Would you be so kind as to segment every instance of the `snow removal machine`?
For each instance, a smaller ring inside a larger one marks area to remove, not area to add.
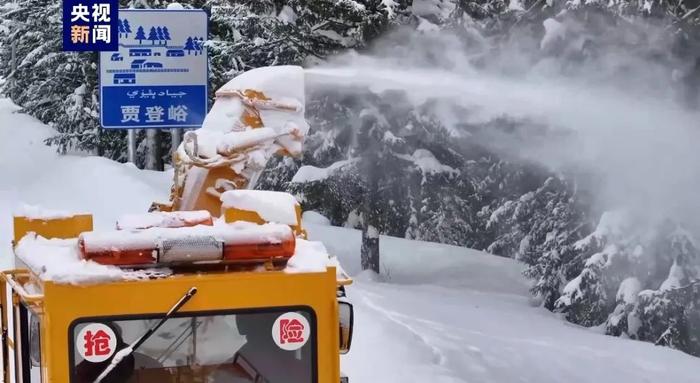
[[[173,157],[174,179],[169,203],[153,203],[152,211],[121,216],[112,230],[93,230],[93,215],[29,209],[14,216],[14,249],[16,269],[0,273],[1,284],[3,381],[13,383],[190,383],[201,382],[334,383],[348,381],[340,372],[340,355],[349,350],[353,326],[353,308],[346,300],[344,286],[351,282],[334,258],[330,257],[321,243],[308,241],[301,223],[300,205],[291,194],[252,190],[269,159],[275,155],[299,156],[308,126],[304,118],[304,76],[302,68],[287,66],[252,70],[235,78],[216,92],[216,101],[200,129],[187,132]]]

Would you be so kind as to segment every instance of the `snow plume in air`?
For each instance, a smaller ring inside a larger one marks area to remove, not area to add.
[[[579,19],[571,12],[537,22],[511,23],[493,34],[466,22],[448,31],[398,31],[373,46],[368,52],[348,54],[307,71],[308,89],[355,92],[362,87],[377,95],[369,99],[376,104],[377,125],[390,125],[393,131],[384,135],[382,172],[391,172],[387,159],[407,159],[406,150],[429,149],[436,164],[449,165],[456,173],[441,171],[443,181],[437,182],[424,171],[419,183],[429,187],[408,189],[406,237],[466,245],[523,261],[533,284],[532,291],[548,309],[563,313],[569,321],[586,326],[599,326],[604,332],[667,345],[700,356],[700,340],[691,336],[700,326],[700,234],[700,149],[699,108],[700,60],[692,55],[699,50],[666,27],[651,25],[649,20],[595,17],[589,12]],[[422,134],[433,127],[433,118],[438,118],[449,136]],[[462,183],[444,192],[451,176]],[[382,116],[411,115],[386,122]],[[412,110],[404,106],[407,97],[415,105]],[[396,105],[400,112],[382,113]],[[414,146],[393,144],[411,140]]]
[[[312,87],[365,86],[375,93],[388,94],[387,90],[404,90],[417,105],[432,99],[435,111],[456,138],[475,140],[509,158],[518,158],[537,162],[554,171],[572,171],[593,175],[598,203],[595,211],[624,208],[651,221],[670,217],[690,225],[699,217],[700,160],[697,100],[692,83],[694,58],[680,58],[672,53],[675,39],[659,27],[635,24],[611,26],[589,22],[586,27],[573,19],[550,19],[545,20],[539,33],[513,29],[507,38],[496,42],[477,35],[465,37],[443,32],[426,33],[399,31],[375,45],[369,54],[349,54],[338,57],[326,65],[308,70],[307,79]],[[507,121],[519,129],[499,129],[497,121]]]

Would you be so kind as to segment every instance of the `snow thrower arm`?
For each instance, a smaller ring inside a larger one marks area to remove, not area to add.
[[[222,214],[220,196],[225,191],[239,189],[252,189],[273,155],[296,156],[301,155],[303,140],[309,127],[304,118],[304,74],[302,68],[293,66],[280,66],[254,69],[233,79],[216,92],[216,100],[200,129],[186,132],[182,143],[173,155],[174,179],[169,204],[153,203],[151,210],[169,211],[192,210],[208,210],[214,217]]]

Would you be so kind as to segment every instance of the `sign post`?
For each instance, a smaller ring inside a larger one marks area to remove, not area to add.
[[[104,129],[159,128],[193,128],[201,126],[207,111],[207,78],[208,74],[207,51],[204,42],[207,36],[207,14],[201,10],[149,10],[123,9],[119,11],[118,27],[119,37],[118,50],[113,52],[100,52],[100,76],[101,124]]]

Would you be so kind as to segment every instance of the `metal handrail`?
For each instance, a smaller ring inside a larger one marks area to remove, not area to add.
[[[19,296],[24,300],[29,303],[37,303],[42,302],[44,298],[44,294],[32,294],[27,291],[15,278],[20,275],[28,276],[28,273],[24,270],[11,270],[0,273],[0,278],[10,285],[11,288],[18,293]]]

